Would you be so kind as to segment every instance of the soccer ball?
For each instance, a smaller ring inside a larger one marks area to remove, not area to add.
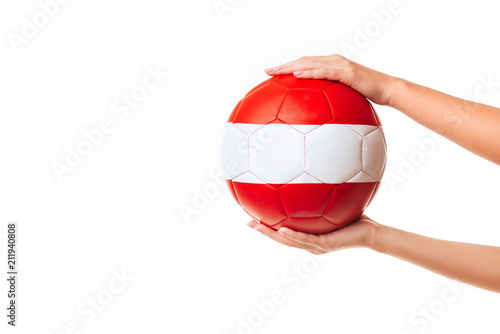
[[[237,105],[229,117],[223,142],[222,157],[228,187],[238,204],[254,219],[276,230],[282,227],[313,234],[321,234],[343,227],[359,217],[374,197],[383,174],[386,161],[386,144],[380,121],[370,102],[355,90],[341,83],[325,80],[298,79],[292,75],[284,75],[270,78],[252,89]]]

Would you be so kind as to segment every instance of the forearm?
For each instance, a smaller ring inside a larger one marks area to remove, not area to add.
[[[373,233],[369,247],[381,253],[393,256],[455,280],[500,293],[500,248],[496,247],[440,240],[427,237],[385,226],[379,225]]]
[[[493,107],[457,98],[426,87],[415,84],[402,79],[391,77],[389,88],[389,106],[399,110],[409,117],[424,126],[440,134],[468,150],[495,163],[500,165],[500,109]]]

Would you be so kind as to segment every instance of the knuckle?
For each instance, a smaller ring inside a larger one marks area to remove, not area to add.
[[[322,77],[323,78],[327,78],[331,75],[331,71],[330,68],[324,67],[320,70],[320,73]]]
[[[349,71],[353,71],[354,69],[353,63],[351,61],[347,60],[346,60],[342,62],[342,66],[347,70]]]
[[[311,70],[310,73],[310,77],[315,79],[319,79],[321,75],[321,70],[315,69],[316,70]]]
[[[347,63],[341,64],[341,68],[339,70],[339,75],[341,75],[344,79],[347,78],[352,78],[355,74],[355,69],[352,63],[348,62]]]
[[[350,72],[354,71],[354,67],[352,62],[350,60],[346,59],[345,59],[341,61],[340,64],[345,70]]]
[[[346,58],[338,54],[333,54],[331,57],[332,60],[341,61],[341,60],[345,60]]]

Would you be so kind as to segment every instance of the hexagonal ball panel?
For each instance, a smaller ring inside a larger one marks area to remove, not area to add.
[[[288,89],[271,81],[271,82],[260,87],[251,93],[244,97],[236,113],[233,118],[233,123],[242,123],[265,124],[276,119],[278,112],[284,98],[288,92]]]
[[[228,123],[229,130],[223,144],[222,153],[222,162],[224,170],[229,178],[234,178],[248,170],[248,136],[242,131],[233,125]]]
[[[264,184],[243,183],[233,182],[233,187],[240,204],[249,214],[268,225],[273,225],[281,221],[287,217],[282,205],[276,189],[270,185]]]
[[[344,226],[360,215],[367,206],[378,183],[374,182],[369,183],[345,183],[335,187],[329,202],[323,214],[323,216],[331,222],[340,226]]]
[[[345,182],[361,171],[361,152],[362,138],[347,126],[339,124],[325,124],[305,135],[306,141],[306,171],[323,182],[336,184]]]
[[[270,184],[283,184],[304,173],[304,135],[287,125],[281,124],[270,124],[259,129],[250,136],[249,170],[261,179]]]
[[[345,124],[361,124],[378,126],[379,125],[369,101],[363,96],[355,90],[341,83],[336,83],[324,89],[324,91],[330,103],[334,118]]]
[[[386,162],[386,149],[384,137],[382,128],[379,128],[374,131],[370,133],[363,137],[363,171],[378,181],[380,181],[382,177],[382,173]]]

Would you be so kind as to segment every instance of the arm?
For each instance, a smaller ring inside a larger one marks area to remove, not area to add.
[[[456,98],[416,84],[378,72],[348,60],[339,55],[325,57],[304,57],[286,64],[264,70],[270,75],[293,73],[300,78],[327,79],[341,82],[352,87],[375,103],[394,107],[421,124],[439,133],[467,149],[500,165],[500,109]],[[314,254],[320,254],[340,249],[355,247],[366,247],[399,258],[440,274],[479,287],[500,292],[500,248],[434,239],[399,230],[378,224],[366,216],[362,216],[359,220],[343,228],[327,234],[315,235],[298,232],[282,227],[278,232],[255,222],[250,222],[249,225],[274,240],[289,246],[304,249]]]
[[[495,163],[500,165],[500,109],[454,97],[417,84],[376,71],[346,59],[338,55],[322,57],[304,57],[286,64],[265,70],[270,75],[293,73],[300,78],[328,79],[341,82],[357,90],[375,103],[390,106],[399,110],[422,125],[442,135],[468,150]]]
[[[304,249],[314,254],[321,254],[341,249],[359,247],[364,247],[404,260],[444,276],[472,285],[500,293],[500,247],[495,247],[439,240],[415,234],[378,224],[366,216],[363,216],[355,222],[343,228],[326,234],[316,235],[297,232],[287,228],[281,228],[279,232],[253,221],[247,224],[251,227],[272,239],[288,246]]]
[[[441,240],[427,237],[385,226],[380,226],[374,237],[371,248],[379,252],[393,256],[455,280],[500,293],[500,247],[496,247],[465,243]]]
[[[461,99],[400,79],[393,78],[390,95],[389,106],[396,108],[420,124],[438,133],[475,154],[500,165],[500,109],[490,106]]]

